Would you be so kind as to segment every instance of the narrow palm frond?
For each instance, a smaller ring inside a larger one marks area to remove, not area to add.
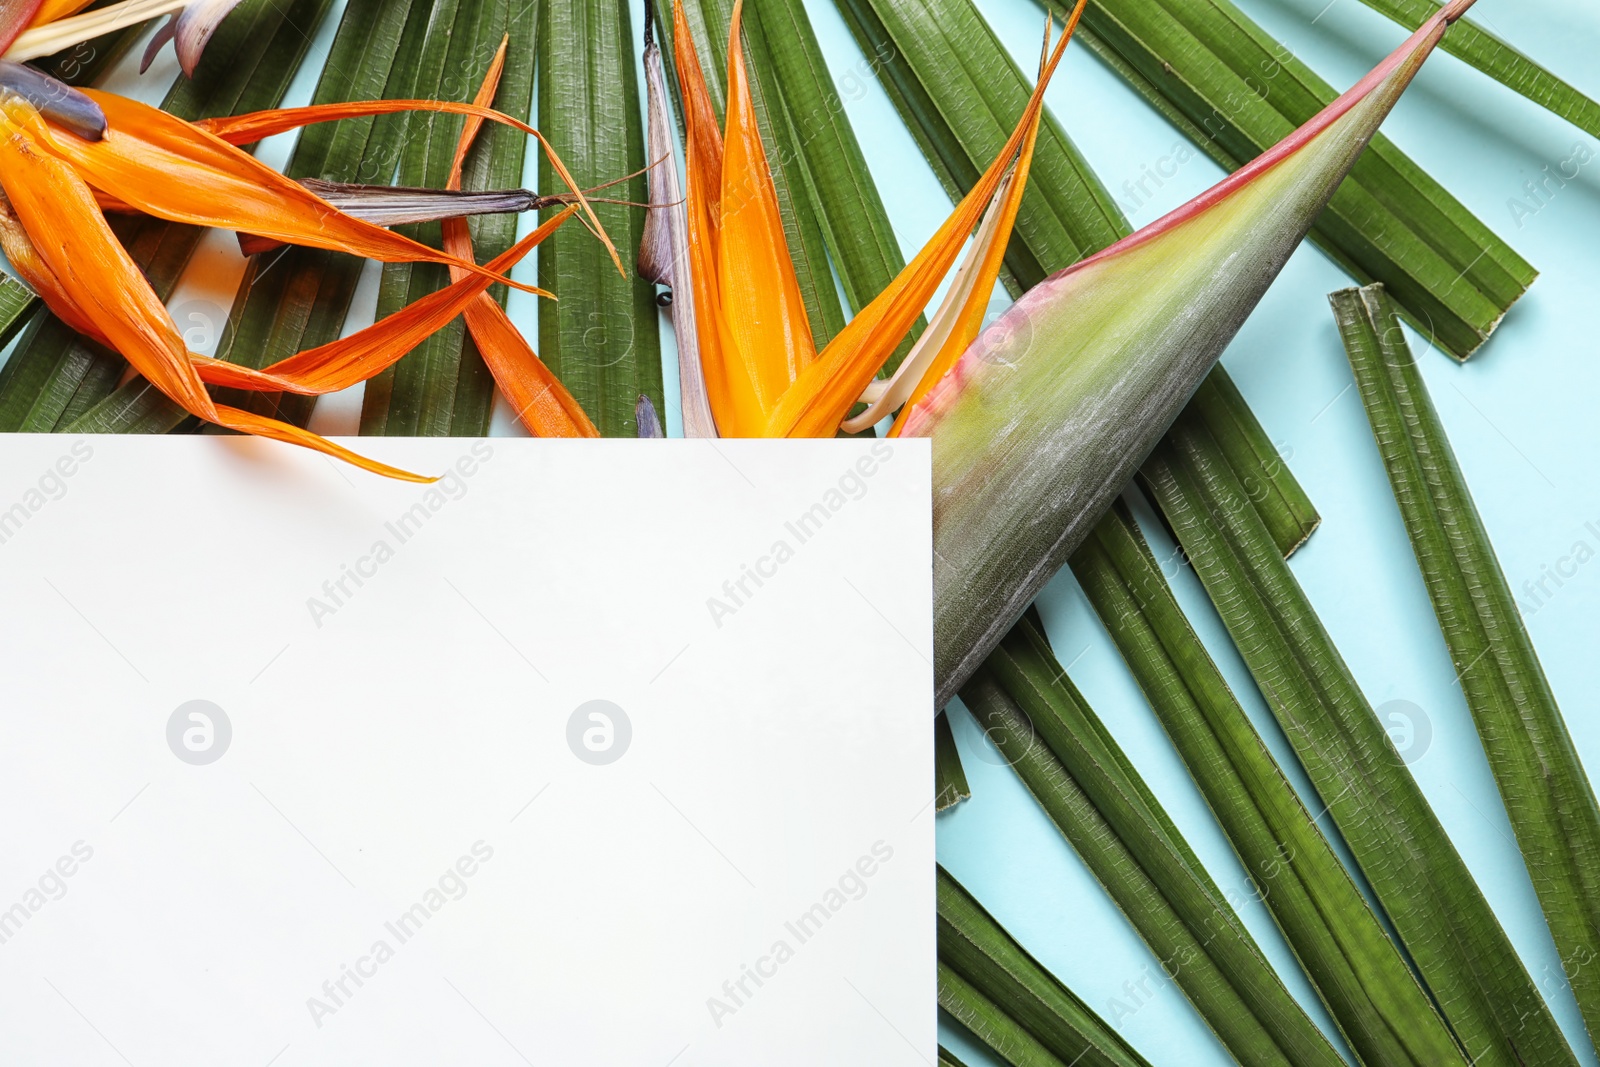
[[[1345,347],[1415,555],[1469,707],[1564,968],[1591,1035],[1600,1037],[1600,971],[1584,961],[1600,960],[1600,807],[1444,430],[1394,312],[1380,287],[1336,292],[1331,298]]]
[[[1217,1037],[1244,1067],[1337,1067],[1344,1062],[1285,987],[1225,897],[1111,735],[1075,689],[1035,624],[1025,617],[960,693],[963,700],[1058,828],[1064,834]],[[1428,1067],[1465,1067],[1465,1061],[1446,1057]]]
[[[1474,1064],[1508,1066],[1567,1063],[1571,1054],[1545,1003],[1469,871],[1333,643],[1233,473],[1210,461],[1206,427],[1184,416],[1144,467],[1142,475],[1206,588],[1263,695],[1425,983]]]

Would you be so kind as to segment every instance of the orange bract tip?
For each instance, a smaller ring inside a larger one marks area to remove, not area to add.
[[[439,477],[421,475],[365,457],[347,448],[302,428],[224,405],[217,405],[214,422],[226,428],[310,449],[341,460],[366,471],[393,479],[416,483],[429,484],[439,481]]]
[[[721,308],[738,366],[749,377],[755,397],[765,411],[770,409],[816,355],[810,325],[787,243],[778,197],[762,140],[740,36],[743,2],[736,0],[729,28],[726,121],[721,182],[718,270],[721,289]]]
[[[458,142],[446,188],[452,190],[460,190],[466,158],[485,121],[482,115],[468,115],[465,120]],[[503,39],[491,63],[483,83],[473,102],[476,106],[487,109],[493,104],[503,74],[511,36],[507,34]]]
[[[770,169],[762,142],[740,38],[743,0],[735,0],[729,27],[726,126],[719,139],[705,79],[681,5],[674,7],[674,39],[686,130],[690,263],[699,323],[698,338],[707,391],[719,428],[728,436],[833,436],[866,387],[929,303],[1014,164],[1015,178],[996,208],[994,240],[975,261],[962,301],[952,309],[939,351],[928,353],[929,380],[944,374],[974,337],[998,272],[1025,185],[1043,105],[1043,92],[1060,61],[1087,0],[1079,0],[1061,38],[1046,50],[1038,83],[1012,135],[993,162],[928,243],[880,295],[858,313],[821,353],[817,353],[787,244]],[[914,383],[913,396],[927,390],[925,381]]]

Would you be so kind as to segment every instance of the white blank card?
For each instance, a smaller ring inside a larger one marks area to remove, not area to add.
[[[10,1065],[590,1065],[594,1067],[913,1066],[935,1060],[929,452],[922,442],[591,442],[368,439],[350,443],[396,465],[446,477],[431,487],[385,481],[300,450],[235,437],[0,437],[0,688],[0,1001],[0,1061]]]

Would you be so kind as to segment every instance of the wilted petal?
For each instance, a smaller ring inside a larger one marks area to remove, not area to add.
[[[1458,0],[1430,19],[1411,39],[1348,93],[1268,152],[1189,204],[1106,250],[1037,285],[980,338],[904,419],[903,435],[932,437],[935,499],[935,629],[937,701],[944,704],[1011,626],[1123,488],[1266,291],[1443,33],[1471,2]]]
[[[163,47],[175,38],[176,30],[179,18],[178,14],[172,14],[152,37],[141,60],[140,69],[141,74],[146,73]]]
[[[387,227],[488,214],[517,214],[567,203],[564,197],[545,197],[528,190],[483,191],[479,192],[339,183],[303,178],[299,184],[352,217],[380,226]],[[239,245],[244,255],[256,255],[283,247],[282,242],[240,232]]]
[[[640,394],[636,404],[637,437],[641,439],[664,439],[666,435],[653,402],[647,395]]]
[[[301,184],[325,200],[351,215],[383,227],[486,214],[510,213],[517,214],[565,203],[561,197],[547,198],[528,190],[480,191],[441,190],[420,188],[345,184],[304,178]]]
[[[226,16],[237,6],[240,0],[198,0],[186,7],[178,17],[175,29],[175,48],[180,64],[186,75],[193,77],[209,41]]]
[[[692,438],[713,438],[718,436],[705,381],[705,372],[700,355],[694,286],[689,284],[687,211],[673,151],[673,127],[662,56],[654,34],[653,2],[646,0],[644,68],[646,75],[648,146],[651,165],[648,182],[650,204],[638,260],[641,275],[672,288],[671,316],[678,352],[680,390],[684,436]]]
[[[0,96],[21,97],[51,121],[86,140],[97,141],[103,138],[107,129],[106,117],[100,106],[83,93],[46,74],[26,65],[0,59]]]

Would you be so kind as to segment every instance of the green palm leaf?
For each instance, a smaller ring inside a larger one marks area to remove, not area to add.
[[[1056,1056],[1008,1014],[1002,1007],[983,995],[966,980],[941,961],[937,966],[939,1007],[1002,1061],[1015,1067],[1075,1067]],[[940,1064],[960,1062],[941,1049]]]
[[[895,100],[953,197],[963,196],[1006,141],[1031,92],[1033,82],[1016,65],[971,0],[838,0],[838,7]],[[1046,112],[1007,261],[1015,284],[1026,289],[1053,272],[1111,244],[1130,231],[1124,217],[1052,113]]]
[[[1099,524],[1072,560],[1073,571],[1251,877],[1251,891],[1263,900],[1361,1063],[1429,1065],[1463,1061],[1451,1033],[1260,738],[1182,612],[1125,504]]]
[[[458,318],[366,384],[360,429],[363,435],[406,436],[484,436],[487,432],[494,399],[494,383],[466,332],[465,322]],[[513,25],[508,0],[435,0],[433,22],[418,66],[415,90],[420,97],[464,102],[473,99],[502,41]],[[448,179],[464,119],[453,114],[412,114],[396,181],[400,186],[442,188]],[[384,265],[377,311],[380,320],[450,283],[448,268],[435,264],[395,263]],[[521,177],[524,150],[516,139],[494,139],[474,145],[475,167],[481,179],[486,165],[516,185]],[[528,62],[509,62],[496,104],[516,117],[526,119],[531,111],[533,80]],[[537,7],[529,0],[518,0],[516,54],[520,59],[532,49]],[[433,248],[442,246],[442,225],[437,222],[396,228]],[[480,259],[505,249],[477,249]],[[495,237],[503,243],[505,229],[503,220]]]
[[[788,247],[817,347],[824,345],[844,326],[845,316],[829,262],[823,207],[801,147],[802,140],[784,96],[786,89],[773,56],[774,41],[766,31],[760,5],[745,6],[742,34],[750,77],[752,98],[773,178]],[[713,104],[721,117],[726,91],[728,29],[733,8],[732,0],[696,0],[686,5],[686,15]],[[661,25],[671,28],[670,8]],[[796,42],[782,43],[791,52]],[[673,38],[669,28],[663,39]]]
[[[1143,476],[1208,592],[1268,703],[1419,972],[1475,1065],[1561,1064],[1571,1054],[1548,1009],[1474,881],[1333,644],[1233,472],[1213,460],[1208,428],[1186,413],[1143,468]]]
[[[938,811],[943,811],[969,798],[971,794],[947,714],[941,711],[935,721],[935,794]]]
[[[538,312],[541,356],[607,436],[637,437],[635,408],[640,394],[649,396],[658,411],[664,410],[655,287],[632,272],[644,225],[644,208],[596,203],[595,212],[619,250],[631,276],[622,278],[604,248],[580,225],[567,225],[539,248],[540,286],[561,294],[559,302],[542,301]],[[539,127],[581,186],[600,185],[644,169],[643,114],[634,54],[635,41],[627,6],[611,0],[541,0],[538,48]],[[648,198],[643,173],[608,191],[609,197],[642,203]],[[547,161],[540,163],[541,189],[558,189],[560,182]]]
[[[1465,19],[1441,44],[1442,48],[1527,98],[1577,126],[1592,136],[1600,137],[1600,105],[1471,19]],[[1412,31],[1434,13],[1439,5],[1428,0],[1361,0],[1369,6]]]
[[[316,249],[291,247],[250,258],[216,357],[260,369],[303,350],[331,342],[340,335],[365,264],[357,258]],[[418,62],[429,29],[431,6],[418,0],[369,0],[348,5],[312,100],[319,104],[371,98],[415,98]],[[285,172],[289,177],[349,182],[386,182],[392,177],[410,119],[404,114],[315,125],[303,131]],[[304,426],[310,418],[315,398],[229,392],[225,401]]]
[[[25,316],[35,305],[36,298],[28,288],[10,275],[2,275],[0,279],[0,347],[7,345],[25,325]],[[0,394],[3,394],[4,385],[3,371],[0,371]]]
[[[938,1050],[938,1067],[965,1067],[965,1064],[941,1045]]]
[[[1068,680],[1040,631],[1025,617],[960,692],[962,698],[1061,832],[1065,835],[1217,1037],[1244,1067],[1266,1064],[1337,1067],[1343,1061],[1283,985],[1245,927],[1125,755]]]
[[[784,106],[794,128],[805,132],[797,141],[829,252],[850,308],[857,313],[885,289],[905,265],[905,259],[834,82],[802,0],[772,0],[754,7]],[[921,318],[884,367],[892,373],[926,323]]]
[[[1332,294],[1335,315],[1400,511],[1468,704],[1566,972],[1591,1035],[1600,1035],[1600,973],[1589,961],[1600,960],[1600,808],[1439,419],[1389,302],[1380,287]]]
[[[999,1009],[1059,1061],[1079,1067],[1149,1067],[1148,1063],[1090,1008],[1042,966],[941,866],[937,873],[939,962],[954,976]],[[992,1033],[992,1025],[982,1028]]]

